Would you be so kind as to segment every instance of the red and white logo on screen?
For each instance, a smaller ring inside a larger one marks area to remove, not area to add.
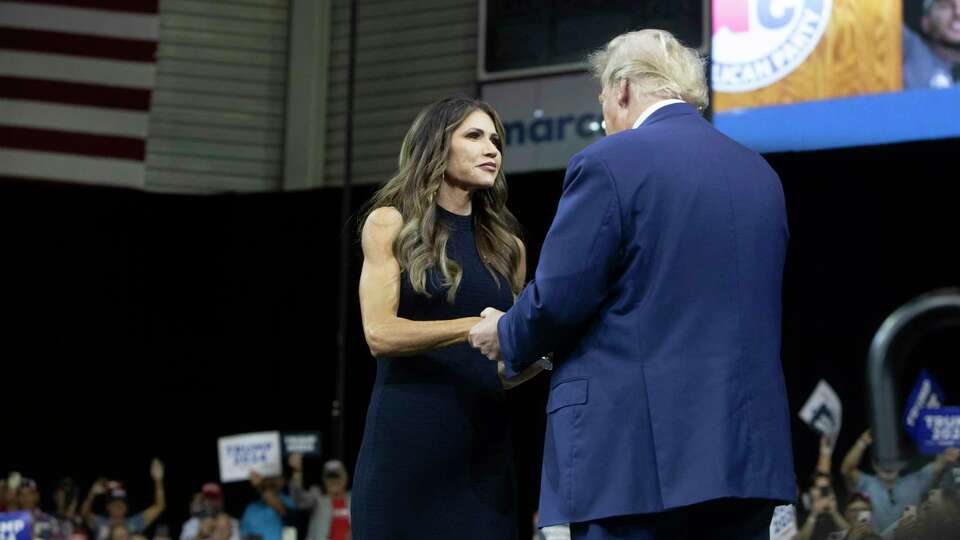
[[[785,77],[803,63],[820,41],[828,25],[831,11],[831,0],[713,0],[712,82],[714,90],[724,92],[744,92],[763,88]]]

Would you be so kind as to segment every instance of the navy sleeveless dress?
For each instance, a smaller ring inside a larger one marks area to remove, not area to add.
[[[377,359],[377,374],[366,420],[364,435],[354,477],[351,514],[353,540],[511,540],[517,538],[516,494],[510,429],[503,391],[494,362],[464,343],[409,357]],[[477,316],[487,306],[506,311],[514,302],[508,280],[499,275],[499,284],[482,264],[476,245],[472,216],[458,216],[437,207],[439,217],[449,229],[447,256],[462,266],[462,279],[453,305],[447,302],[441,274],[433,269],[428,274],[429,298],[413,291],[406,273],[402,273],[398,317],[414,320],[441,320]]]

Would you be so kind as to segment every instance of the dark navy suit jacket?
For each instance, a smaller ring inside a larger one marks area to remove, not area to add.
[[[498,325],[502,353],[512,376],[551,350],[555,353],[543,460],[540,511],[542,525],[593,520],[611,516],[658,512],[718,498],[740,497],[793,500],[795,491],[788,407],[780,360],[782,274],[788,237],[784,199],[779,178],[761,156],[721,134],[686,104],[671,104],[656,111],[639,127],[604,138],[574,156],[569,163],[557,213],[544,242],[536,275]]]

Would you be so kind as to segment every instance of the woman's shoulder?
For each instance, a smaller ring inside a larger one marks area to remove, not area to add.
[[[384,206],[373,209],[366,218],[365,226],[392,227],[403,224],[403,217],[399,210],[392,206]]]
[[[402,214],[395,207],[389,206],[377,207],[369,213],[365,220],[363,228],[365,234],[370,233],[381,235],[385,234],[389,235],[398,233],[404,222]]]
[[[385,250],[391,251],[390,247],[399,234],[403,224],[403,218],[400,212],[394,207],[386,206],[373,209],[366,218],[362,230],[361,239],[364,251],[375,249],[379,251]]]

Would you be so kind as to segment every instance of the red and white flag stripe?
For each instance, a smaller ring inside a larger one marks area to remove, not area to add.
[[[145,151],[151,94],[155,79],[155,58],[159,28],[157,9],[158,0],[0,0],[0,178],[27,178],[143,187]]]

